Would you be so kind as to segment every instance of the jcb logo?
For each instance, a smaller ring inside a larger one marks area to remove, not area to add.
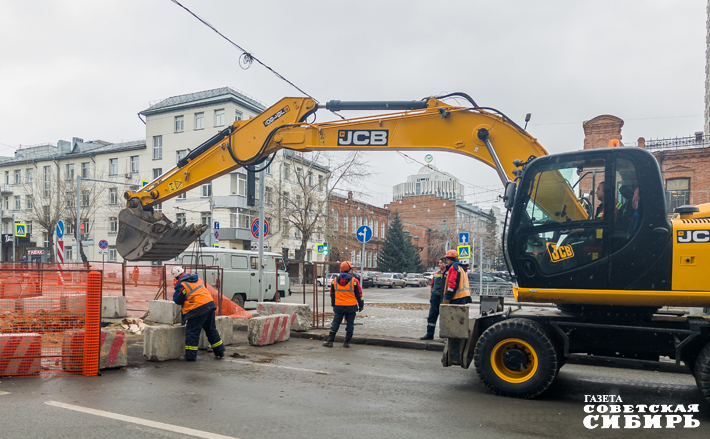
[[[557,262],[574,257],[574,253],[572,247],[568,245],[558,247],[557,244],[550,242],[547,243],[547,248],[550,258],[552,262]]]
[[[338,145],[343,146],[358,146],[362,145],[377,146],[384,146],[388,145],[388,130],[338,130]]]
[[[710,230],[696,230],[688,231],[680,230],[677,234],[677,243],[705,243],[710,242]]]

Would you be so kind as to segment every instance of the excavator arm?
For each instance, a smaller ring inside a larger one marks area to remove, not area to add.
[[[531,135],[494,109],[451,106],[436,98],[420,101],[388,102],[348,102],[332,101],[320,106],[311,98],[285,98],[253,119],[235,123],[192,151],[173,168],[137,192],[126,191],[127,208],[119,214],[118,252],[127,260],[168,260],[178,255],[205,230],[208,226],[174,224],[161,213],[153,211],[152,207],[241,167],[259,165],[271,154],[284,147],[299,151],[334,150],[360,150],[375,151],[398,150],[445,150],[470,156],[496,169],[503,184],[515,180],[513,161],[524,162],[532,156],[548,155],[546,151]],[[318,123],[305,123],[309,115],[324,107],[332,111],[347,110],[391,110],[386,114]],[[573,215],[586,215],[582,206],[578,204]],[[561,190],[573,191],[560,185]],[[554,210],[560,206],[548,206]]]

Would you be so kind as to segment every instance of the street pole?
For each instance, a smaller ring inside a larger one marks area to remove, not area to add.
[[[13,244],[12,257],[12,261],[15,262],[16,241],[15,230],[15,216],[13,213],[12,218],[12,230]]]
[[[362,251],[360,261],[361,267],[360,265],[361,270],[361,274],[364,270],[365,266],[365,244],[366,246],[365,240],[366,234],[364,237],[363,235],[363,240]]]
[[[264,231],[265,227],[264,210],[265,182],[265,173],[263,169],[259,173],[260,184],[259,187],[259,214],[258,235],[259,257],[258,271],[259,287],[259,302],[263,302],[264,298],[263,271],[264,247]],[[278,284],[274,287],[278,295]],[[279,267],[275,267],[277,271]]]
[[[483,257],[483,237],[480,238],[479,255],[480,259],[479,266],[479,289],[481,295],[483,291],[482,289],[483,281],[483,279],[482,281],[483,275],[483,269],[482,265]]]
[[[76,222],[75,226],[76,242],[76,247],[77,248],[73,249],[76,256],[76,262],[78,263],[80,259],[80,225],[80,214],[81,206],[80,208],[81,179],[82,179],[81,175],[77,175],[77,181],[76,204]]]

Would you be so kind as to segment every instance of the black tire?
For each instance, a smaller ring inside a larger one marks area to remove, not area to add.
[[[232,297],[232,301],[239,306],[243,308],[244,307],[245,299],[244,295],[240,294],[236,294]]]
[[[393,289],[394,285],[393,283],[390,283],[389,288],[392,289]]]
[[[707,343],[699,353],[694,365],[694,375],[697,387],[706,400],[710,401],[710,343]]]
[[[486,330],[479,339],[474,350],[474,363],[476,371],[483,384],[493,393],[497,395],[520,398],[534,398],[546,390],[556,377],[560,362],[558,350],[542,325],[527,319],[510,319],[497,323]],[[520,369],[515,370],[516,361]],[[512,350],[510,357],[505,355]]]

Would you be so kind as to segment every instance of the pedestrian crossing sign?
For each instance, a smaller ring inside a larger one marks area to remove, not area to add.
[[[457,246],[458,255],[459,259],[467,259],[471,257],[471,247],[472,246],[468,245]]]
[[[26,224],[20,223],[15,223],[15,236],[20,237],[26,237],[27,233],[27,229]]]

